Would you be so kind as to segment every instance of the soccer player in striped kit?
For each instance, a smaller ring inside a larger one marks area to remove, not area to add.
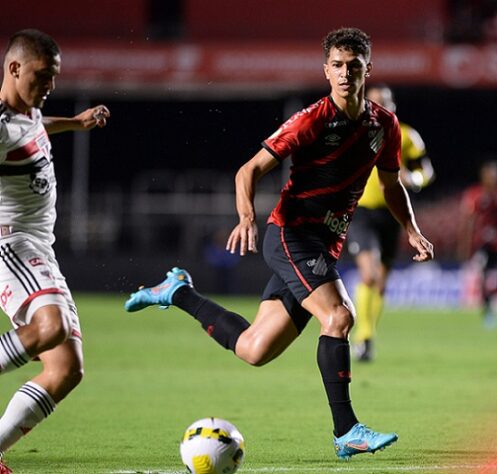
[[[12,321],[13,329],[0,335],[0,375],[18,368],[35,358],[41,361],[42,371],[21,387],[13,396],[0,420],[0,474],[13,472],[3,462],[3,453],[24,435],[53,412],[57,405],[81,380],[83,373],[83,362],[81,332],[76,307],[53,252],[56,193],[56,183],[48,134],[66,131],[89,130],[97,126],[103,127],[109,115],[108,109],[103,105],[88,109],[73,117],[43,117],[40,110],[55,85],[55,78],[60,73],[61,60],[59,47],[51,37],[37,30],[22,30],[13,35],[8,42],[3,65],[4,75],[0,93],[0,306]]]
[[[190,275],[184,270],[175,267],[159,286],[141,289],[132,295],[125,304],[127,311],[136,311],[152,304],[175,305],[196,318],[211,337],[247,363],[258,366],[266,364],[281,354],[298,336],[313,314],[321,325],[317,354],[317,360],[331,409],[334,425],[334,445],[337,456],[343,460],[360,453],[374,452],[397,441],[396,433],[378,433],[359,422],[352,408],[349,392],[351,377],[348,335],[354,323],[355,311],[338,273],[336,266],[352,216],[372,170],[376,165],[389,208],[405,229],[411,244],[416,251],[415,260],[422,261],[433,258],[433,247],[423,236],[417,226],[407,194],[399,179],[400,157],[400,130],[396,115],[364,98],[365,79],[372,70],[369,36],[357,28],[343,28],[329,33],[323,41],[325,59],[324,73],[331,87],[331,94],[294,115],[262,144],[262,149],[238,171],[236,178],[236,203],[239,219],[228,240],[227,251],[241,253],[257,252],[257,230],[254,203],[256,182],[291,155],[292,163],[290,178],[281,193],[280,200],[270,215],[263,245],[264,257],[273,274],[264,291],[258,312],[252,325],[242,317],[219,306],[194,290]]]

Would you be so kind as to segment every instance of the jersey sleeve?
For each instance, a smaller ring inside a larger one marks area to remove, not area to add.
[[[399,171],[401,162],[401,133],[399,123],[397,118],[393,113],[391,116],[391,122],[384,125],[385,129],[385,144],[376,163],[377,168],[384,171],[394,172]]]
[[[262,142],[262,146],[280,162],[301,147],[313,142],[324,127],[325,120],[324,105],[322,100],[312,106],[302,110],[291,116],[286,122],[281,125],[279,129],[268,138]]]

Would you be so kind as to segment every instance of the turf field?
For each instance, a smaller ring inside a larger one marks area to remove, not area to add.
[[[389,310],[382,320],[377,360],[371,365],[353,364],[352,395],[356,412],[362,421],[378,430],[396,430],[401,438],[396,445],[374,455],[358,455],[349,462],[339,462],[334,455],[331,442],[331,419],[316,362],[317,324],[311,323],[302,336],[277,360],[262,368],[249,367],[210,340],[192,319],[174,308],[164,312],[153,308],[129,315],[121,308],[125,297],[76,295],[84,331],[86,362],[86,375],[82,385],[61,405],[52,416],[9,451],[7,460],[16,474],[184,473],[178,454],[179,440],[185,428],[196,419],[211,416],[226,418],[235,424],[245,436],[247,452],[241,473],[370,473],[379,474],[402,473],[497,473],[497,332],[482,329],[476,312],[451,310],[423,311]],[[38,369],[36,362],[1,377],[0,406],[1,411],[13,392]],[[256,298],[221,298],[223,303],[244,314],[253,314],[258,303]],[[9,328],[4,316],[0,321],[1,332]]]

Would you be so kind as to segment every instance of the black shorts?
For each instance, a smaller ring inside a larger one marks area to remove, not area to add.
[[[264,239],[263,248],[264,259],[274,273],[263,292],[262,300],[280,299],[289,313],[299,333],[303,330],[312,315],[301,306],[301,302],[314,290],[324,283],[337,280],[340,276],[336,268],[336,261],[328,252],[325,239],[311,229],[280,227],[269,223]]]
[[[391,267],[398,250],[399,242],[400,226],[388,209],[384,208],[376,209],[369,209],[362,207],[358,207],[355,212],[353,219],[348,230],[347,241],[348,252],[355,257],[359,252],[364,251],[378,250],[380,252],[381,260],[387,267]]]

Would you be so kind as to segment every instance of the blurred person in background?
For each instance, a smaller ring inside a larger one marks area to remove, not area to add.
[[[132,294],[125,304],[126,311],[137,311],[150,305],[177,306],[195,318],[215,341],[252,366],[263,366],[279,356],[301,333],[313,315],[321,326],[317,352],[317,362],[332,414],[335,453],[342,460],[354,455],[383,449],[397,440],[397,434],[376,432],[359,422],[353,410],[349,392],[351,377],[350,353],[348,334],[354,323],[355,310],[336,268],[350,221],[371,171],[376,165],[390,209],[402,224],[416,253],[413,260],[424,261],[433,258],[433,247],[422,235],[416,223],[407,193],[399,178],[400,156],[400,128],[395,114],[364,98],[365,81],[372,69],[370,37],[357,28],[343,28],[329,33],[323,40],[325,76],[331,88],[331,94],[295,114],[262,143],[262,147],[236,174],[236,204],[239,220],[228,239],[226,250],[243,255],[257,251],[258,232],[254,202],[257,182],[291,155],[292,164],[290,176],[268,220],[263,246],[263,255],[273,274],[264,291],[255,320],[251,325],[244,317],[222,307],[196,292],[187,270],[173,268],[162,283],[152,288],[143,288]]]
[[[459,237],[459,256],[462,261],[469,261],[470,265],[477,270],[479,276],[483,323],[488,328],[494,328],[497,324],[495,311],[492,307],[492,300],[497,294],[497,161],[487,161],[480,167],[479,183],[471,186],[465,190],[462,196],[460,210]]]
[[[40,31],[31,29],[19,31],[10,38],[6,49],[3,66],[3,80],[0,93],[0,305],[14,327],[0,336],[0,374],[17,369],[32,360],[41,361],[42,371],[18,389],[10,401],[0,421],[0,474],[12,473],[3,460],[3,453],[54,411],[57,405],[81,380],[83,373],[82,339],[77,309],[57,262],[53,251],[56,195],[56,180],[48,134],[66,131],[89,130],[97,126],[103,127],[109,115],[108,109],[102,105],[84,111],[73,117],[43,117],[40,110],[55,87],[56,76],[60,73],[61,59],[59,47],[51,37]]]
[[[358,361],[371,361],[373,357],[373,346],[377,327],[384,305],[384,296],[388,277],[399,246],[400,225],[390,212],[383,193],[377,170],[374,168],[369,178],[349,229],[347,240],[348,250],[355,260],[359,273],[359,281],[355,290],[355,302],[357,317],[353,341],[353,353]],[[407,124],[400,122],[401,140],[401,157],[400,178],[404,187],[416,193],[433,181],[434,175],[433,167],[426,151],[424,142],[418,132]],[[379,84],[367,88],[366,97],[395,114],[396,106],[392,90],[387,85]]]

